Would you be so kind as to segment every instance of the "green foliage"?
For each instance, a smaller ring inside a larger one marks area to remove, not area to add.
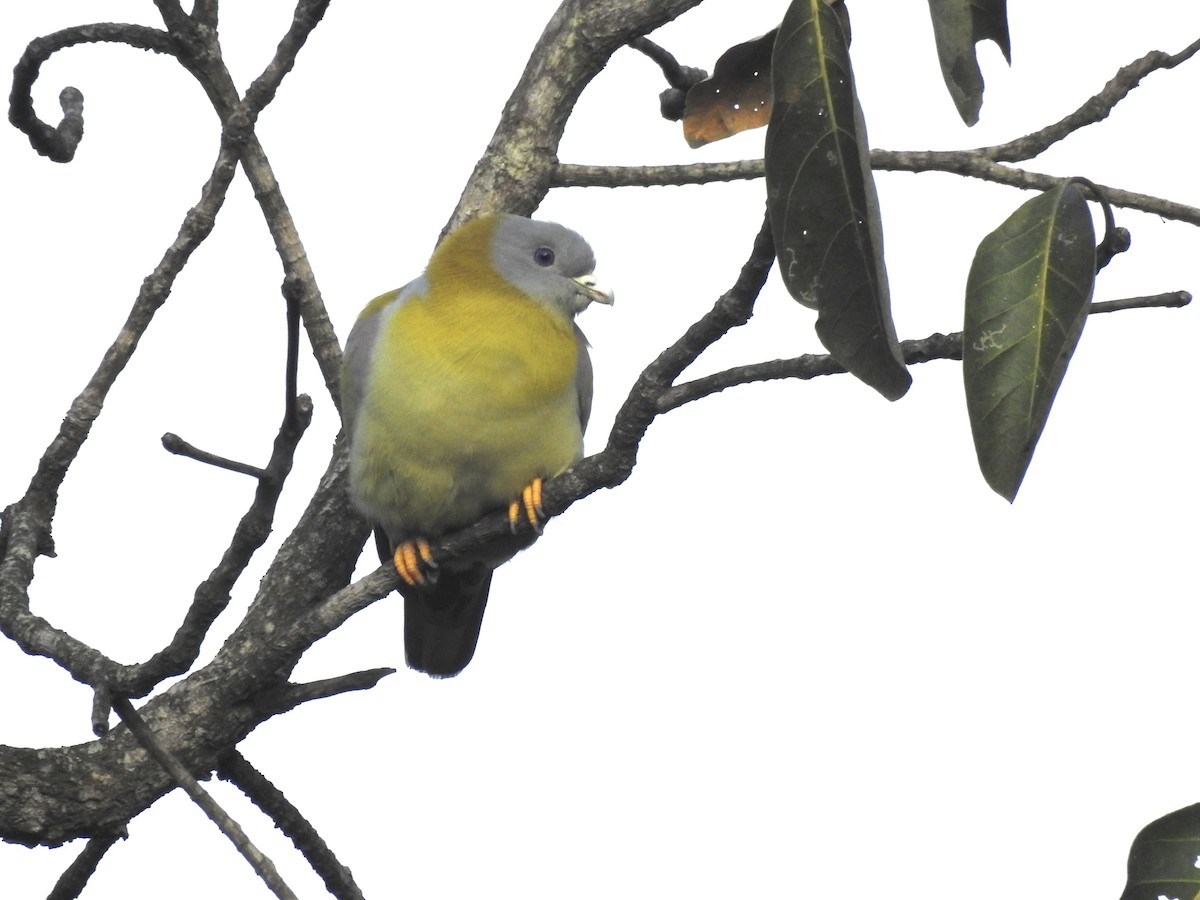
[[[774,106],[766,138],[765,159],[768,206],[783,280],[793,298],[818,310],[817,335],[835,359],[890,400],[901,398],[912,382],[903,362],[891,316],[878,202],[871,171],[865,125],[855,89],[846,33],[835,10],[822,0],[793,0],[780,27],[774,49],[772,75]]]
[[[968,277],[963,342],[963,369],[968,411],[981,471],[990,486],[1011,502],[1016,495],[1085,322],[1095,279],[1096,251],[1090,211],[1078,187],[1070,181],[1030,199],[980,243]]]
[[[1147,825],[1137,836],[1132,844],[1128,864],[1127,885],[1119,900],[1155,900],[1165,897],[1193,900],[1200,896],[1200,871],[1197,867],[1197,861],[1200,857],[1200,804],[1195,804],[1171,813]]]
[[[993,40],[1000,48],[1007,60],[1011,61],[1011,48],[1009,39],[1005,0],[929,0],[939,60],[947,87],[963,121],[969,126],[976,124],[982,106],[984,85],[974,46],[982,40]]]

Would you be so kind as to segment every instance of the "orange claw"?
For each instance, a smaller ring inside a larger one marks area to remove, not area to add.
[[[522,491],[521,498],[511,503],[509,507],[508,516],[511,531],[515,534],[523,511],[524,516],[536,533],[542,533],[542,524],[545,518],[542,508],[542,488],[543,482],[540,477],[536,477]]]
[[[437,568],[428,541],[423,538],[417,538],[403,543],[396,548],[393,561],[398,574],[406,584],[413,586],[431,583],[435,578]]]

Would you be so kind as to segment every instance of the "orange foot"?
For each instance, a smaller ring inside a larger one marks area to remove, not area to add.
[[[539,535],[542,531],[542,526],[545,520],[542,504],[542,492],[543,480],[539,477],[535,477],[522,491],[521,497],[510,504],[508,512],[508,518],[511,531],[515,534],[523,512],[524,517]]]
[[[431,584],[436,581],[437,569],[428,541],[422,537],[402,543],[396,548],[393,560],[397,572],[402,580],[410,586]]]

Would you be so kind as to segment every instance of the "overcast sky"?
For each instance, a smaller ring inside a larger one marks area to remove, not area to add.
[[[370,692],[313,703],[258,729],[241,748],[310,817],[370,897],[855,897],[1117,897],[1130,840],[1147,821],[1200,799],[1195,763],[1197,431],[1197,310],[1137,310],[1091,318],[1015,505],[994,495],[977,472],[956,362],[919,365],[909,395],[893,405],[848,377],[738,387],[670,414],[650,428],[631,481],[576,505],[536,545],[497,573],[477,655],[462,677],[439,683],[403,668],[401,603],[380,601],[308,653],[295,675],[310,680],[379,665],[402,669]],[[67,479],[55,528],[58,558],[38,561],[36,612],[122,662],[141,661],[167,641],[253,492],[251,481],[166,454],[157,443],[163,431],[249,463],[265,461],[279,415],[283,342],[279,263],[245,181],[239,178],[210,238],[185,270]],[[367,300],[419,273],[554,4],[355,4],[334,2],[258,129],[341,335]],[[16,129],[0,131],[5,290],[0,507],[20,497],[42,452],[202,187],[216,153],[219,128],[200,91],[173,61],[116,46],[64,51],[46,65],[35,97],[42,118],[57,121],[56,93],[69,83],[85,92],[86,138],[69,166],[39,159]],[[981,49],[987,88],[980,125],[963,127],[940,79],[926,4],[851,0],[854,64],[872,145],[890,149],[968,148],[1016,137],[1061,118],[1147,50],[1178,51],[1200,35],[1200,6],[1168,0],[1128,3],[1009,0],[1013,67],[990,44]],[[588,447],[596,451],[636,373],[731,286],[762,218],[762,182],[690,188],[556,191],[538,213],[584,233],[618,302],[583,315],[598,386]],[[879,175],[893,310],[902,339],[960,329],[964,280],[977,242],[1030,195],[950,175]],[[1150,77],[1103,123],[1060,144],[1029,166],[1200,205],[1193,125],[1200,59]],[[177,791],[130,824],[130,839],[110,851],[84,897],[170,897],[267,896],[236,852]],[[656,112],[662,76],[641,54],[622,50],[584,95],[559,153],[564,162],[665,163],[761,157],[761,130],[693,152]],[[90,693],[53,666],[0,642],[6,696],[0,743],[42,747],[89,741]],[[1200,288],[1200,232],[1118,209],[1134,246],[1099,276],[1095,300]],[[259,577],[317,483],[339,423],[311,361],[300,372],[317,410],[281,504],[276,530],[205,647],[211,656],[250,600]],[[773,275],[752,322],[705,355],[690,374],[820,350],[811,322]],[[785,3],[711,0],[654,36],[686,63],[710,69],[723,48],[774,27]],[[11,66],[30,38],[94,19],[156,23],[150,2],[10,4],[0,16],[0,60]],[[264,0],[222,8],[225,55],[242,88],[261,70],[291,17],[288,3]],[[0,846],[6,897],[43,897],[79,848],[49,851]],[[302,897],[321,896],[318,879],[234,791],[212,785]]]

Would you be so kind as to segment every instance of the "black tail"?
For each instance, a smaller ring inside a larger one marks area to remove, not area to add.
[[[404,588],[405,602],[405,648],[407,665],[435,677],[452,677],[462,671],[471,660],[477,644],[490,586],[492,570],[482,565],[462,570],[438,570],[436,584],[419,588]]]

